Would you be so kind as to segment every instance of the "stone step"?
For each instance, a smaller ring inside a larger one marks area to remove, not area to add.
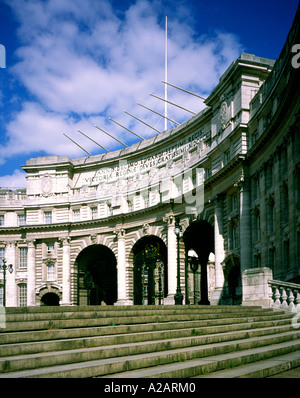
[[[1,357],[11,357],[15,355],[24,355],[62,350],[84,349],[119,344],[130,344],[138,342],[151,342],[157,340],[178,338],[185,338],[201,336],[206,343],[210,340],[218,340],[221,333],[226,339],[240,338],[239,336],[259,335],[258,336],[293,330],[290,322],[286,320],[279,322],[259,322],[248,325],[250,323],[213,326],[207,326],[199,328],[192,327],[188,328],[188,323],[185,324],[186,328],[163,330],[162,328],[155,331],[130,332],[130,328],[122,334],[99,335],[91,337],[84,337],[65,339],[23,343],[7,344],[1,345],[0,354],[0,372],[1,370]],[[199,338],[197,344],[201,344]],[[216,338],[211,336],[216,334]]]
[[[190,328],[225,327],[229,330],[240,325],[243,329],[251,327],[267,327],[272,325],[291,324],[291,317],[289,313],[275,313],[251,317],[240,317],[236,318],[234,313],[231,317],[221,318],[219,317],[210,319],[196,320],[189,320],[185,322],[177,321],[135,324],[117,325],[112,326],[88,327],[65,329],[31,331],[7,332],[1,334],[0,345],[6,344],[47,341],[61,339],[69,339],[99,336],[115,335],[125,333],[139,333],[144,332],[172,330],[176,329],[179,330],[188,327]]]
[[[92,310],[87,310],[89,309],[79,311],[74,307],[64,307],[66,311],[52,311],[48,312],[42,311],[33,311],[21,313],[18,311],[16,312],[6,311],[6,322],[8,325],[12,322],[25,322],[49,320],[82,319],[106,318],[125,317],[150,316],[171,315],[186,314],[184,315],[197,314],[204,315],[212,313],[210,305],[203,308],[200,306],[188,306],[183,308],[182,306],[164,306],[148,309],[148,306],[143,306],[144,308],[135,309],[135,306],[127,307],[123,310],[118,309],[121,307],[107,306],[98,307]],[[232,311],[228,306],[214,307],[213,313],[216,315],[225,314],[233,314],[246,315],[244,314],[253,315],[265,314],[267,313],[260,308],[250,307],[241,307]],[[55,307],[59,309],[63,307]],[[114,308],[118,308],[117,312]],[[269,310],[270,314],[273,311]]]
[[[71,362],[63,365],[42,367],[38,360],[35,365],[36,369],[22,370],[1,374],[0,377],[10,378],[23,377],[65,377],[107,377],[114,374],[114,377],[193,377],[197,375],[256,361],[293,352],[300,349],[300,332],[294,331],[260,337],[254,337],[231,341],[206,344],[202,346],[190,346],[191,339],[187,347],[172,349],[169,345],[167,351],[151,351],[147,353],[126,355],[121,357],[111,357],[100,359],[88,360],[84,362],[76,362],[78,358],[72,358]],[[98,349],[93,351],[98,355]],[[46,355],[41,355],[40,360]],[[164,367],[161,365],[169,365]],[[144,368],[144,372],[140,371]]]
[[[124,306],[110,305],[101,306],[97,305],[93,305],[89,306],[51,306],[53,307],[45,306],[19,307],[6,307],[6,314],[21,314],[44,313],[48,314],[53,313],[76,312],[79,313],[83,312],[106,311],[122,312],[133,311],[181,311],[192,310],[206,312],[210,312],[212,308],[217,312],[221,312],[225,310],[231,312],[241,312],[250,310],[257,311],[272,312],[272,309],[263,308],[260,306],[243,306],[221,305],[214,306],[210,305],[133,305]]]
[[[283,357],[294,367],[298,366],[298,358],[294,362],[294,357],[300,358],[299,344],[300,342],[298,338],[297,340],[290,342],[286,342],[239,351],[232,351],[227,353],[198,358],[191,360],[155,366],[150,368],[140,369],[107,375],[103,375],[99,377],[112,378],[185,378],[214,377],[218,371],[228,373],[226,377],[231,378],[229,371],[238,372],[247,364],[251,364],[254,368],[258,363],[263,370],[265,362],[267,368],[270,363],[266,362],[273,359],[278,360],[278,358]],[[265,377],[262,370],[259,377]]]
[[[193,310],[190,314],[182,309],[169,314],[162,311],[158,312],[151,312],[151,314],[144,314],[143,309],[134,316],[126,312],[121,313],[117,312],[108,313],[112,316],[106,316],[108,312],[100,310],[91,312],[88,318],[81,317],[79,312],[74,319],[74,313],[66,311],[59,317],[54,319],[49,318],[41,320],[37,319],[14,321],[6,321],[5,328],[0,328],[0,333],[21,331],[58,329],[90,327],[119,325],[153,323],[179,321],[200,320],[222,318],[230,318],[234,315],[244,317],[253,317],[253,319],[262,316],[275,316],[285,313],[282,311],[277,313],[272,311],[252,310],[252,307],[242,311],[235,311],[223,310],[223,312],[215,311],[210,306],[210,311]]]
[[[6,314],[6,328],[0,329],[0,377],[103,377],[110,376],[122,377],[130,371],[129,377],[143,377],[138,375],[144,373],[154,377],[194,377],[207,371],[206,364],[211,360],[215,365],[209,365],[213,372],[243,364],[249,364],[264,357],[245,353],[261,349],[265,354],[266,359],[300,351],[300,330],[293,328],[291,320],[293,314],[282,311],[257,307],[209,306],[94,306],[90,307],[46,307],[8,308]],[[231,355],[231,359],[221,359],[227,355]],[[242,362],[236,359],[242,357]]]
[[[240,366],[232,369],[226,369],[214,372],[208,375],[195,376],[195,378],[264,378],[276,375],[297,367],[300,366],[300,350],[295,352],[289,353],[284,355],[273,357],[269,359],[262,360],[258,362]]]

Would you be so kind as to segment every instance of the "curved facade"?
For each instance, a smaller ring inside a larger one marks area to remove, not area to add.
[[[274,279],[300,282],[300,205],[299,70],[292,65],[292,46],[299,42],[299,9],[281,54],[276,62],[244,53],[230,66],[205,102],[206,109],[179,126],[122,150],[85,158],[71,159],[66,156],[52,156],[29,159],[23,168],[27,174],[27,186],[25,191],[0,191],[0,256],[14,266],[14,272],[6,274],[6,306],[110,304],[174,304],[178,292],[182,294],[184,303],[238,304],[242,302],[241,272],[251,268],[268,267],[272,269]],[[182,233],[181,240],[176,237],[179,223]]]

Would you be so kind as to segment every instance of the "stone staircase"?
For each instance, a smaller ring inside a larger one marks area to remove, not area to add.
[[[267,377],[300,365],[300,330],[292,326],[292,314],[282,311],[257,307],[233,306],[92,306],[88,307],[42,307],[6,308],[6,328],[0,328],[0,378],[13,378],[35,377],[44,378],[89,378],[93,377],[110,378],[181,378],[204,377]]]

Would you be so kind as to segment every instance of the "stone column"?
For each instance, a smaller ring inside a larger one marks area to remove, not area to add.
[[[241,274],[247,269],[252,268],[252,244],[251,221],[251,201],[249,181],[247,181],[242,177],[238,184],[240,191],[240,254]]]
[[[71,238],[67,237],[61,239],[63,247],[63,260],[62,264],[63,268],[62,273],[62,280],[63,284],[62,289],[62,300],[61,305],[70,305],[71,303],[71,288],[70,267],[70,239]]]
[[[164,304],[171,305],[175,304],[174,297],[176,292],[177,282],[177,240],[176,236],[174,232],[175,224],[175,217],[173,213],[169,213],[164,217],[163,221],[167,223],[167,239],[168,245],[167,243],[168,253],[168,296],[164,299]]]
[[[117,237],[118,243],[118,252],[117,275],[117,300],[116,305],[126,305],[130,304],[127,298],[126,287],[126,260],[125,237],[125,229],[118,229],[114,231]]]
[[[218,304],[221,297],[222,291],[224,284],[224,275],[223,270],[222,263],[225,257],[224,244],[223,219],[223,198],[221,195],[217,195],[214,201],[215,208],[214,215],[214,234],[215,256],[215,288],[211,295],[211,304],[216,305]]]
[[[31,240],[27,241],[28,248],[27,257],[27,306],[35,306],[36,304],[35,296],[36,280],[36,270],[35,249],[35,240]]]

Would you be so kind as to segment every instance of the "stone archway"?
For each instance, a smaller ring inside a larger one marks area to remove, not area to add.
[[[214,253],[214,229],[212,225],[208,222],[204,220],[195,220],[188,226],[183,235],[183,238],[185,246],[186,256],[187,257],[189,251],[193,249],[197,255],[201,270],[200,291],[201,296],[199,304],[204,305],[210,304],[208,297],[207,267],[208,262],[210,253]]]
[[[163,304],[164,300],[168,293],[167,249],[165,244],[159,237],[152,235],[148,235],[137,241],[132,250],[133,254],[134,274],[134,304],[139,305],[143,304],[154,305],[154,304],[159,305]]]
[[[99,244],[95,244],[87,247],[80,252],[76,259],[76,262],[78,270],[77,287],[78,291],[78,305],[99,305],[104,304],[113,305],[117,300],[117,263],[116,258],[112,250],[105,246]]]
[[[36,294],[37,302],[40,302],[40,305],[51,306],[59,306],[62,298],[62,290],[60,286],[54,283],[46,283],[36,289]]]
[[[236,254],[229,254],[224,261],[224,279],[225,277],[224,290],[222,296],[222,303],[226,304],[239,305],[242,303],[242,283],[241,276],[240,257]]]
[[[49,293],[44,294],[41,299],[41,305],[50,306],[59,306],[59,300],[60,302],[59,296],[55,293],[51,292],[47,292]]]

